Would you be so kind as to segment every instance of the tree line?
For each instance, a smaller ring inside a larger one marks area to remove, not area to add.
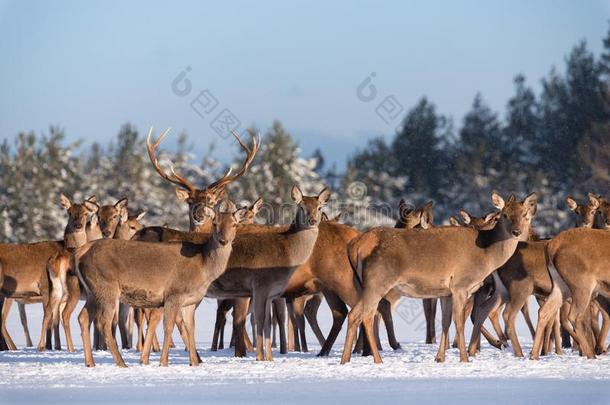
[[[524,195],[533,190],[540,193],[540,211],[537,215],[537,224],[542,234],[550,235],[567,226],[571,220],[564,202],[568,193],[583,199],[588,191],[607,195],[610,182],[610,30],[600,56],[591,52],[584,41],[577,44],[566,57],[564,69],[553,68],[541,81],[541,91],[537,94],[522,74],[514,77],[514,91],[502,115],[488,107],[482,94],[477,94],[458,128],[452,119],[442,114],[432,101],[424,96],[408,111],[396,133],[387,140],[382,136],[371,139],[365,148],[355,151],[350,157],[344,174],[325,166],[323,153],[318,149],[310,158],[302,156],[297,143],[277,120],[264,132],[262,148],[248,173],[233,187],[231,197],[238,202],[252,201],[260,196],[267,202],[263,220],[270,223],[284,222],[289,215],[281,208],[293,183],[298,182],[306,193],[318,190],[324,184],[330,184],[336,192],[335,210],[346,212],[345,221],[360,227],[389,223],[401,197],[417,205],[431,199],[435,201],[435,212],[439,223],[462,207],[480,215],[490,208],[488,200],[491,191]],[[26,242],[60,237],[62,230],[62,211],[58,203],[58,192],[62,191],[77,200],[96,193],[105,204],[126,195],[133,209],[145,209],[148,223],[165,224],[184,229],[188,226],[186,205],[177,202],[172,187],[155,173],[145,152],[143,134],[130,124],[124,124],[112,142],[106,145],[94,143],[85,149],[79,142],[67,143],[62,128],[51,127],[48,134],[22,133],[0,145],[0,239],[4,242]],[[202,186],[221,176],[227,168],[213,158],[213,145],[203,157],[194,156],[187,134],[180,134],[177,149],[163,154],[165,164],[171,160],[178,171]]]

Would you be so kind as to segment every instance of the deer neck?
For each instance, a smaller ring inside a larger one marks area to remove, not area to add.
[[[219,243],[215,235],[213,235],[206,244],[204,244],[202,251],[202,257],[206,273],[214,277],[214,279],[219,277],[226,269],[232,250],[232,243],[227,243],[225,246]]]
[[[483,230],[479,231],[476,241],[476,245],[482,249],[487,260],[490,265],[492,271],[501,266],[513,255],[519,242],[519,239],[514,237],[502,227],[498,224],[492,230]]]
[[[69,225],[64,232],[64,244],[67,249],[75,249],[80,247],[87,243],[88,239],[86,229],[79,231],[74,231],[70,230]]]
[[[297,262],[300,264],[304,263],[309,257],[315,245],[318,236],[319,230],[318,226],[314,226],[307,224],[300,210],[299,210],[293,221],[287,230],[286,233],[291,240],[292,249],[291,250],[292,261]]]

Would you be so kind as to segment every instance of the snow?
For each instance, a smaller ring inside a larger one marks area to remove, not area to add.
[[[369,403],[373,401],[425,401],[429,403],[480,403],[493,401],[499,403],[583,402],[592,403],[610,403],[610,395],[606,388],[610,376],[610,356],[602,356],[596,360],[586,360],[569,351],[563,356],[552,355],[537,361],[515,358],[510,350],[499,351],[485,344],[481,353],[468,364],[459,363],[456,349],[450,349],[445,364],[434,363],[436,346],[420,343],[423,333],[416,319],[409,319],[400,315],[396,317],[397,331],[403,349],[396,352],[385,349],[382,354],[384,363],[376,366],[370,357],[364,358],[354,354],[351,364],[339,365],[343,338],[341,334],[330,357],[319,358],[314,355],[320,346],[312,344],[311,353],[291,353],[284,355],[274,352],[275,362],[256,362],[252,355],[241,359],[233,358],[231,348],[214,353],[208,350],[215,304],[208,299],[198,313],[198,347],[204,363],[198,367],[189,367],[187,354],[181,348],[171,349],[169,368],[158,367],[159,354],[153,354],[150,366],[140,366],[136,351],[123,351],[128,369],[117,369],[108,352],[95,352],[96,368],[84,368],[82,350],[72,353],[61,351],[39,352],[32,348],[0,353],[0,403],[33,403],[42,400],[46,403],[144,402],[149,403],[171,402],[254,403],[326,403],[340,401],[355,403]],[[15,307],[10,314],[8,328],[19,347],[23,347],[23,336]],[[37,306],[27,306],[31,329],[36,340],[41,311]],[[320,307],[320,324],[325,332],[331,324],[327,306]],[[524,335],[522,340],[525,351],[529,350],[531,339]],[[75,342],[80,343],[78,326],[73,324]],[[415,307],[419,302],[406,300]],[[528,330],[519,324],[522,333]],[[309,342],[316,341],[311,335]]]

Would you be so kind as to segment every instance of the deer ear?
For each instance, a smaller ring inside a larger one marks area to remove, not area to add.
[[[96,195],[92,195],[85,200],[96,204],[98,203]]]
[[[470,224],[472,220],[472,216],[467,212],[464,210],[460,210],[460,215],[462,218],[465,224],[468,225]]]
[[[97,213],[99,209],[99,205],[96,203],[92,202],[89,200],[85,200],[83,204],[87,210],[94,214],[96,214]]]
[[[448,221],[451,226],[460,226],[460,224],[457,218],[453,216],[450,216]]]
[[[576,210],[578,205],[577,204],[575,200],[570,196],[569,195],[566,199],[566,203],[569,208],[571,211],[575,211]]]
[[[600,205],[600,201],[598,198],[598,197],[591,193],[588,194],[589,204],[591,208],[595,208],[597,209]]]
[[[303,197],[303,196],[302,192],[297,184],[294,184],[291,190],[291,197],[296,204],[298,204],[302,201]]]
[[[123,224],[124,223],[128,221],[128,212],[127,208],[123,207],[120,210],[120,220]]]
[[[242,207],[234,212],[234,217],[237,223],[241,223],[245,220],[247,219],[247,213],[248,209],[244,207]]]
[[[532,216],[535,214],[537,210],[537,195],[535,192],[531,192],[523,201],[523,205],[527,207]]]
[[[496,212],[494,212],[487,214],[485,217],[485,223],[487,224],[493,221],[498,219],[500,213]]]
[[[492,192],[492,196],[491,197],[492,203],[497,209],[501,210],[504,208],[505,204],[504,200],[498,193],[494,192]]]
[[[128,199],[126,198],[122,198],[115,203],[114,207],[120,210],[121,210],[127,207],[128,203]]]
[[[136,216],[136,220],[140,221],[145,215],[146,215],[147,211],[143,211],[139,213]]]
[[[178,188],[175,189],[175,190],[178,200],[182,201],[186,201],[190,196],[188,191]]]
[[[327,214],[323,212],[321,215],[321,221],[325,222],[330,220],[329,219],[329,218]]]
[[[420,225],[422,229],[428,229],[430,226],[431,222],[428,211],[426,210],[422,210],[420,216]]]
[[[339,222],[343,215],[343,212],[339,212],[335,217],[333,220],[336,222]]]
[[[60,196],[60,201],[63,208],[68,209],[72,206],[72,203],[68,197],[67,197],[62,193]]]
[[[263,199],[259,197],[253,204],[252,207],[252,211],[255,216],[258,212],[259,212],[263,205]]]
[[[331,192],[329,188],[327,187],[326,187],[319,193],[318,198],[318,199],[321,204],[325,204],[329,201],[331,196]]]

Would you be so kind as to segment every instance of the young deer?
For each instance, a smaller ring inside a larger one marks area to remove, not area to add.
[[[200,302],[212,282],[225,271],[232,249],[238,223],[242,220],[245,209],[235,210],[233,204],[228,204],[227,211],[209,211],[205,214],[213,220],[213,230],[211,238],[203,245],[184,243],[168,243],[152,244],[138,241],[104,240],[88,244],[79,249],[75,255],[78,276],[87,292],[87,304],[79,316],[85,352],[85,365],[94,366],[89,335],[90,320],[94,319],[102,333],[117,365],[121,367],[126,367],[112,333],[112,322],[118,302],[134,306],[157,308],[163,306],[164,324],[164,340],[160,363],[163,367],[168,365],[170,335],[182,307]],[[197,364],[194,337],[194,331],[190,331],[188,345],[191,364]],[[152,335],[148,333],[144,347],[150,346]]]
[[[81,204],[72,203],[68,197],[61,194],[61,204],[68,214],[68,223],[65,229],[63,241],[51,241],[28,244],[0,244],[0,264],[3,270],[3,281],[0,287],[0,295],[10,299],[24,300],[22,302],[42,302],[44,312],[41,336],[38,349],[51,348],[48,333],[52,325],[55,333],[55,348],[60,349],[58,318],[57,314],[63,291],[62,284],[63,280],[58,273],[47,273],[47,264],[50,258],[62,254],[65,249],[75,249],[86,242],[86,224],[88,219],[97,212],[99,207],[94,203],[86,200]],[[5,300],[2,319],[2,332],[9,349],[17,349],[5,328],[6,316],[4,312],[10,304],[10,300]]]
[[[357,329],[362,322],[376,363],[381,363],[381,357],[377,348],[372,327],[377,306],[382,297],[391,289],[396,287],[403,295],[421,298],[443,297],[442,306],[451,305],[457,334],[461,361],[468,362],[464,338],[464,306],[467,298],[479,288],[486,277],[507,261],[514,252],[521,234],[527,232],[532,218],[536,211],[536,194],[532,193],[519,203],[512,194],[506,203],[498,194],[492,193],[492,201],[499,211],[495,224],[491,230],[454,227],[443,227],[426,230],[377,229],[367,232],[377,243],[364,245],[365,251],[360,251],[362,238],[350,245],[348,252],[354,270],[361,269],[364,275],[361,299],[348,315],[348,329],[341,364],[349,361]],[[443,329],[436,361],[444,361],[447,335],[451,320],[448,311],[443,311]]]

